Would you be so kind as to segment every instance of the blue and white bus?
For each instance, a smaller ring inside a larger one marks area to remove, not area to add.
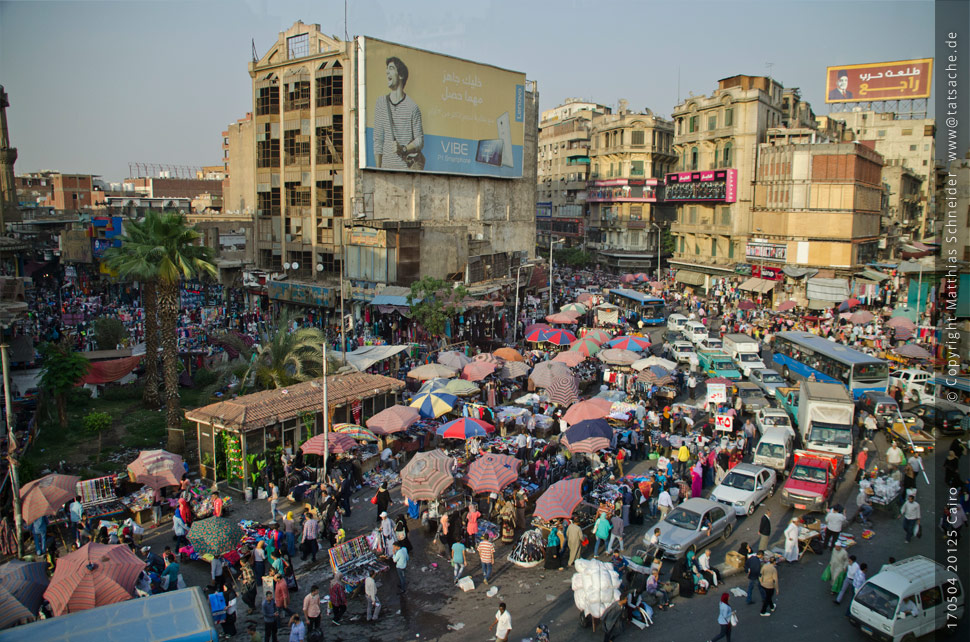
[[[813,374],[816,381],[843,384],[856,400],[866,391],[887,392],[889,378],[889,365],[886,361],[807,332],[789,331],[776,334],[772,340],[773,362],[775,368],[790,379],[809,379]]]
[[[635,312],[645,325],[660,325],[666,323],[666,310],[664,298],[652,296],[635,290],[620,288],[610,290],[608,299],[610,303],[619,307],[628,313]]]

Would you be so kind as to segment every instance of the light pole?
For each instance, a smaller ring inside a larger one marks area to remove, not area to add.
[[[513,320],[513,345],[515,345],[517,340],[518,310],[519,312],[519,281],[521,270],[526,267],[534,267],[535,263],[528,263],[518,266],[516,273],[515,307],[515,314]]]
[[[550,233],[549,256],[549,297],[548,312],[550,315],[554,313],[553,306],[553,248],[554,242],[560,242],[565,239],[555,239],[552,228],[552,223],[550,220]]]
[[[657,281],[661,281],[661,251],[662,253],[661,244],[662,240],[661,237],[662,229],[660,225],[655,222],[651,222],[651,228],[657,228],[657,264],[656,277]]]

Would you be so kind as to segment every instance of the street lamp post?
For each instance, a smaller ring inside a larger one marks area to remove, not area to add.
[[[515,345],[517,340],[518,310],[519,312],[519,281],[521,270],[526,267],[534,267],[535,263],[529,263],[518,266],[516,273],[515,307],[515,314],[513,320],[513,345]]]
[[[662,227],[655,222],[651,222],[651,228],[657,228],[657,264],[656,277],[657,281],[661,281],[661,251],[662,253],[661,245],[662,241],[661,237]]]
[[[551,226],[551,220],[550,222],[550,233],[549,256],[549,297],[548,312],[550,315],[554,313],[553,306],[553,248],[554,242],[557,242],[554,236]],[[561,241],[565,239],[560,239],[557,241]]]

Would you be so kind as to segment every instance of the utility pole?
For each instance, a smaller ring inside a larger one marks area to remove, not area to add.
[[[4,399],[6,406],[6,419],[8,434],[8,458],[11,482],[12,502],[14,514],[14,525],[16,536],[16,546],[18,559],[22,557],[22,537],[23,521],[21,509],[20,487],[18,473],[17,450],[17,444],[14,432],[13,413],[10,389],[8,356],[7,351],[8,346],[4,341],[0,346],[0,357],[2,357],[2,368],[4,391]]]
[[[323,467],[324,475],[324,482],[326,482],[328,472],[327,467],[329,455],[329,417],[328,386],[327,377],[328,373],[327,354],[327,347],[326,338],[324,338],[322,351],[323,367],[323,423],[324,445],[324,463]]]

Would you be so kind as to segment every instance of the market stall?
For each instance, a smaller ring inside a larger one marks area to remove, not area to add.
[[[77,494],[81,499],[81,503],[84,509],[85,516],[92,518],[104,518],[121,514],[125,511],[125,507],[119,500],[117,496],[117,489],[120,483],[120,479],[116,474],[102,477],[78,481],[77,486]]]
[[[330,564],[335,576],[339,574],[350,596],[361,587],[366,577],[376,575],[388,569],[387,564],[380,560],[375,550],[381,537],[374,533],[349,540],[339,545],[330,548],[328,553]]]

